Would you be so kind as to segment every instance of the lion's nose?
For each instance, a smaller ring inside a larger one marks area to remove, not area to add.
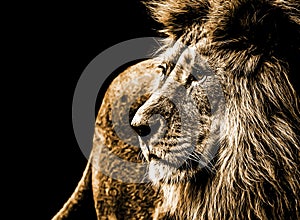
[[[135,131],[139,136],[143,137],[149,135],[151,132],[151,128],[147,125],[141,125],[139,126],[132,126]]]
[[[150,98],[138,109],[133,118],[131,122],[131,125],[136,132],[141,136],[146,136],[150,134],[151,130],[150,126],[149,125],[149,120],[153,115],[155,111],[153,110],[156,109],[157,109],[159,101],[159,96],[156,94],[152,94]]]
[[[136,113],[131,122],[131,124],[132,128],[136,131],[139,136],[146,136],[150,134],[151,132],[150,126],[148,125],[148,121],[149,120],[145,119],[145,115],[141,113],[141,109],[139,109]]]

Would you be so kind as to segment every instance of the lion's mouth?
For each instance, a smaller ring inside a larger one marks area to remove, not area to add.
[[[147,163],[151,164],[150,168],[151,167],[155,166],[156,167],[162,167],[167,168],[167,167],[171,170],[191,170],[196,169],[197,165],[198,167],[198,161],[197,163],[193,160],[191,159],[187,153],[183,156],[176,156],[172,155],[172,152],[170,152],[164,149],[155,147],[148,145],[146,140],[144,140],[139,135],[138,137],[140,144],[141,151]]]
[[[141,151],[144,157],[148,163],[152,160],[161,160],[165,157],[166,153],[165,151],[160,151],[156,150],[153,148],[148,146],[145,142],[139,135],[138,137],[140,144]]]
[[[140,144],[141,151],[144,157],[149,164],[151,158],[149,157],[153,155],[151,154],[150,153],[150,149],[149,147],[142,138],[138,135],[138,139]]]
[[[181,152],[181,156],[175,156],[172,154],[176,152],[176,150],[173,152],[160,148],[156,148],[151,145],[147,144],[147,140],[143,140],[143,137],[138,136],[140,144],[141,151],[143,155],[149,166],[148,169],[148,175],[153,184],[157,184],[159,182],[163,182],[168,184],[171,183],[175,183],[183,181],[187,181],[187,180],[192,178],[201,170],[199,166],[199,162],[192,158],[197,157],[194,151],[190,154]]]

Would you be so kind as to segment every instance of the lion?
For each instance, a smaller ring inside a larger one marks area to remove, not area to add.
[[[300,70],[300,5],[298,1],[262,0],[227,0],[222,1],[208,0],[168,0],[162,1],[156,0],[146,3],[154,18],[164,26],[159,32],[167,36],[157,58],[143,61],[125,70],[112,82],[105,95],[97,117],[93,150],[83,177],[74,193],[53,219],[63,219],[83,197],[83,193],[91,184],[98,219],[273,219],[300,219],[300,124],[299,97],[296,86],[293,82]],[[123,182],[110,177],[99,170],[105,160],[108,167],[101,168],[107,173],[123,172],[130,179],[134,170],[127,170],[113,160],[113,154],[133,162],[147,161],[146,173],[151,183]],[[116,106],[121,115],[129,112],[123,109],[124,103],[131,103],[128,118],[133,129],[139,135],[127,137],[133,145],[128,144],[120,139],[114,130],[112,109]],[[128,82],[136,82],[128,89]],[[136,98],[137,93],[144,94]],[[135,144],[141,147],[136,149]]]

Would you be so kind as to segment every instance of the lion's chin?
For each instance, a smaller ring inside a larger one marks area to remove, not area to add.
[[[172,174],[173,176],[175,171],[176,173],[176,169],[160,162],[156,160],[152,160],[149,165],[149,177],[152,182],[153,183],[155,184],[161,181],[165,181],[170,178],[171,178]]]
[[[179,182],[185,182],[189,180],[191,178],[197,173],[197,169],[189,169],[174,167],[165,163],[163,163],[158,160],[151,160],[149,164],[149,171],[148,169],[149,174],[148,174],[151,181],[154,185],[161,183],[172,184],[178,183]]]
[[[189,152],[185,155],[181,150],[179,154],[174,153],[176,150],[171,154],[166,153],[162,150],[158,150],[164,147],[158,148],[154,148],[151,144],[148,146],[145,141],[144,142],[140,136],[138,136],[140,144],[141,151],[144,156],[145,160],[149,163],[148,166],[148,177],[153,184],[163,183],[172,184],[179,182],[185,181],[189,181],[189,179],[193,178],[195,174],[199,171],[199,163],[192,160],[188,159],[188,154]]]

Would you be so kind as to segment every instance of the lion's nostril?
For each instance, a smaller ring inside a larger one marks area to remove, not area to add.
[[[132,126],[135,131],[138,135],[142,137],[145,136],[149,135],[151,132],[151,128],[147,125],[142,125],[138,126]]]

